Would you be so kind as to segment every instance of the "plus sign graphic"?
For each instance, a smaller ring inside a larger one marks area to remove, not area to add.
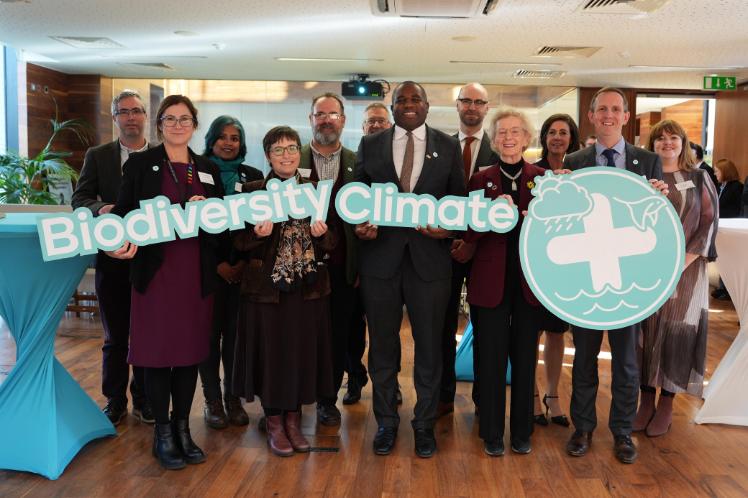
[[[546,308],[567,322],[581,327],[600,330],[615,329],[638,323],[656,311],[674,291],[683,268],[685,249],[683,231],[677,214],[667,198],[656,192],[643,177],[622,169],[597,167],[579,170],[567,175],[555,175],[549,172],[535,179],[534,198],[530,204],[520,235],[520,258],[525,279],[535,295]]]

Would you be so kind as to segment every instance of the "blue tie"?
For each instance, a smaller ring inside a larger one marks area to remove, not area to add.
[[[616,167],[615,160],[614,160],[616,152],[614,149],[605,149],[602,153],[605,157],[607,161],[607,166],[612,167]]]

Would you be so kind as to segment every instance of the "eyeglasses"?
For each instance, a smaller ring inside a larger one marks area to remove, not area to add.
[[[290,156],[299,153],[300,147],[297,145],[290,145],[285,147],[277,146],[270,149],[270,154],[276,157],[280,157],[286,152],[288,152]]]
[[[385,125],[388,121],[387,119],[383,118],[370,118],[366,120],[366,123],[371,126],[376,125]]]
[[[190,127],[194,125],[194,118],[190,116],[182,116],[178,118],[174,116],[170,115],[166,115],[161,118],[162,126],[169,127],[174,127],[178,122],[181,127]]]
[[[318,121],[323,121],[327,119],[334,121],[340,120],[343,116],[339,113],[335,112],[328,113],[324,112],[318,112],[313,114],[314,119]]]
[[[120,116],[124,115],[130,117],[139,117],[145,115],[145,110],[141,108],[133,108],[131,109],[118,109],[114,112],[115,116]]]
[[[498,129],[496,132],[496,136],[501,137],[512,136],[510,137],[514,138],[521,136],[524,131],[521,127],[515,127],[510,129]]]
[[[470,107],[471,105],[475,105],[475,107],[482,107],[488,104],[488,101],[479,99],[473,100],[474,99],[464,98],[458,98],[457,101],[458,101],[463,105],[466,107]]]

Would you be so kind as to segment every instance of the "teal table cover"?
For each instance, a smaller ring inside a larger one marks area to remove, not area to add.
[[[93,439],[116,434],[116,430],[97,406],[54,356],[54,341],[57,328],[67,303],[94,256],[76,257],[47,262],[43,261],[36,225],[37,213],[8,213],[0,222],[0,315],[7,324],[16,343],[17,357],[16,364],[0,387],[0,468],[38,473],[50,479],[58,479],[67,465],[83,446]]]
[[[473,327],[471,322],[468,322],[457,349],[455,361],[455,366],[456,380],[474,382],[473,347],[474,338],[473,335]],[[511,362],[507,359],[506,385],[511,384]]]

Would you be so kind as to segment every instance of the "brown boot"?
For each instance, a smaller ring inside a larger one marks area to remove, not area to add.
[[[245,410],[243,409],[241,401],[239,397],[231,395],[226,395],[224,401],[228,422],[233,425],[241,426],[249,424],[249,418]]]
[[[290,456],[294,454],[294,450],[289,440],[288,439],[283,426],[283,415],[266,416],[267,436],[267,440],[271,450],[271,452],[278,456],[285,457]]]
[[[668,432],[672,422],[672,407],[674,396],[666,396],[661,393],[659,397],[655,414],[651,421],[646,428],[646,435],[650,437],[655,437],[663,435]]]
[[[632,430],[636,432],[645,430],[655,413],[655,393],[653,392],[641,391],[639,406],[633,424]]]
[[[286,434],[294,450],[301,453],[309,452],[311,448],[310,444],[303,435],[300,428],[301,416],[300,411],[289,412],[291,411],[285,413],[284,423]]]

